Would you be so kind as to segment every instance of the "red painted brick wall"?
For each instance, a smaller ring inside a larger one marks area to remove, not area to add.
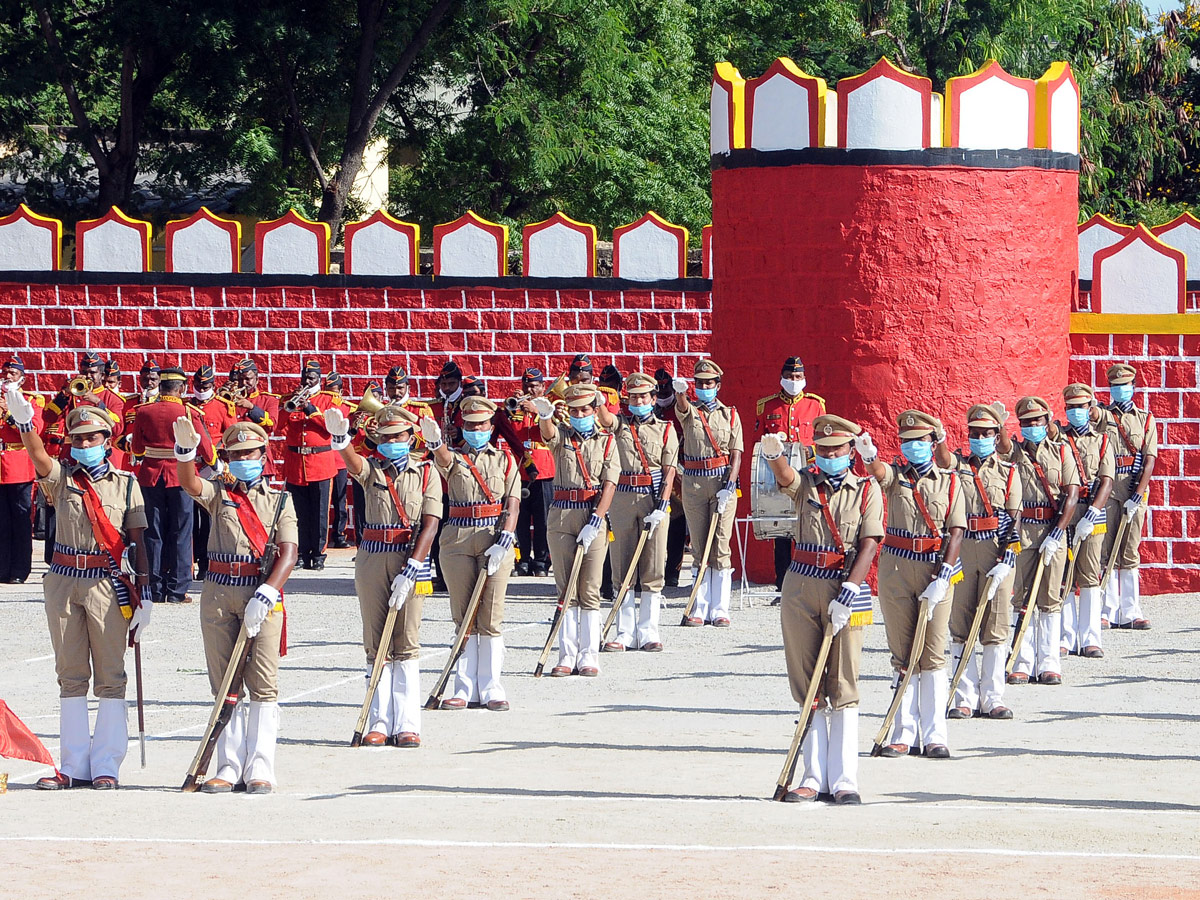
[[[1141,548],[1143,592],[1150,593],[1200,590],[1200,391],[1197,378],[1200,361],[1200,335],[1104,335],[1076,334],[1072,336],[1071,380],[1100,385],[1106,384],[1105,372],[1116,361],[1128,362],[1138,369],[1136,404],[1154,414],[1158,435],[1159,453],[1150,490],[1148,522]]]

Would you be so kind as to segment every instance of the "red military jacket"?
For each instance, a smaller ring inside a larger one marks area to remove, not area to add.
[[[188,405],[198,411],[206,431],[215,446],[220,444],[224,433],[227,429],[238,421],[236,404],[214,394],[206,401],[200,401],[194,397]]]
[[[789,442],[798,442],[811,447],[813,437],[812,426],[814,419],[826,412],[824,399],[815,394],[804,393],[794,398],[787,398],[781,391],[759,400],[757,406],[756,435],[761,437],[766,434],[785,433]]]
[[[252,422],[261,426],[268,434],[283,435],[283,424],[280,417],[281,407],[279,395],[257,390],[246,397],[262,413],[256,418],[251,414],[254,410],[245,410],[235,405],[235,422]],[[278,473],[278,468],[274,461],[273,454],[275,442],[271,441],[268,446],[268,450],[264,463],[264,475],[269,479]]]
[[[140,459],[136,472],[138,483],[143,486],[179,487],[174,448],[175,444],[173,427],[175,420],[188,416],[200,436],[197,458],[198,463],[215,464],[216,455],[213,443],[204,425],[198,410],[185,404],[181,398],[170,395],[161,395],[156,400],[138,405],[132,424],[130,445],[132,454]]]
[[[20,432],[10,416],[5,416],[0,422],[0,484],[12,484],[30,482],[36,479],[36,473],[31,459],[22,442]],[[34,408],[32,423],[35,431],[40,435],[44,432],[43,412],[46,402],[44,396],[22,390],[23,395],[30,401]]]
[[[310,414],[300,410],[282,413],[284,444],[284,458],[283,477],[285,482],[298,485],[302,485],[333,478],[337,471],[337,452],[330,447],[330,435],[324,422],[324,411],[335,405],[335,396],[327,391],[320,391],[311,398],[310,402],[316,409]]]
[[[124,399],[118,394],[104,387],[92,391],[104,405],[113,423],[112,437],[113,449],[108,462],[115,468],[128,470],[128,462],[125,453],[116,447],[117,441],[124,429]],[[56,397],[46,404],[43,420],[47,428],[61,422],[65,423],[66,416],[69,411],[80,406],[93,406],[88,402],[82,402],[74,396],[67,396],[64,408],[59,408]],[[64,438],[65,430],[61,428],[56,430],[59,460],[72,465],[76,464],[70,455],[70,442]]]
[[[522,463],[521,476],[523,481],[552,479],[555,472],[553,455],[541,438],[537,415],[518,409],[510,418],[506,411],[503,416],[498,415],[496,419],[509,418],[512,426],[519,439]],[[526,463],[531,460],[537,471],[536,479],[531,479]]]

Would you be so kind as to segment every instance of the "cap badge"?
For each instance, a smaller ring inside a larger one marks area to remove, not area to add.
[[[824,427],[823,432],[826,435],[832,435],[833,431],[832,425],[827,423]]]
[[[244,431],[239,431],[237,434],[237,441],[240,443],[246,442],[250,439],[250,435]]]
[[[906,426],[914,426],[916,423],[914,417],[910,415],[906,419]]]

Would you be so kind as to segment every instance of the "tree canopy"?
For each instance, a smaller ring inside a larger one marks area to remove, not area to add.
[[[1070,61],[1083,94],[1081,204],[1083,211],[1160,221],[1197,201],[1196,155],[1200,137],[1193,106],[1200,87],[1200,5],[1190,0],[1182,10],[1151,19],[1137,0],[462,0],[172,0],[0,0],[0,171],[16,189],[0,197],[7,209],[21,196],[36,208],[76,219],[115,205],[161,219],[168,208],[218,198],[239,214],[274,216],[291,207],[337,226],[354,210],[349,190],[371,140],[387,140],[391,175],[389,206],[395,214],[428,223],[451,220],[468,207],[513,225],[543,219],[559,209],[608,230],[651,209],[698,232],[709,220],[708,93],[713,63],[727,58],[749,78],[783,55],[830,82],[863,71],[883,55],[942,84],[994,58],[1016,75],[1036,78],[1057,58]]]

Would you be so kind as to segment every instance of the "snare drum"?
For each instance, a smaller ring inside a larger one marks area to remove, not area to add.
[[[755,538],[762,540],[774,538],[792,537],[794,533],[795,509],[793,500],[779,490],[769,463],[762,455],[760,443],[756,443],[753,448],[751,466],[751,515]],[[784,456],[798,473],[808,466],[809,451],[801,442],[784,443]]]

